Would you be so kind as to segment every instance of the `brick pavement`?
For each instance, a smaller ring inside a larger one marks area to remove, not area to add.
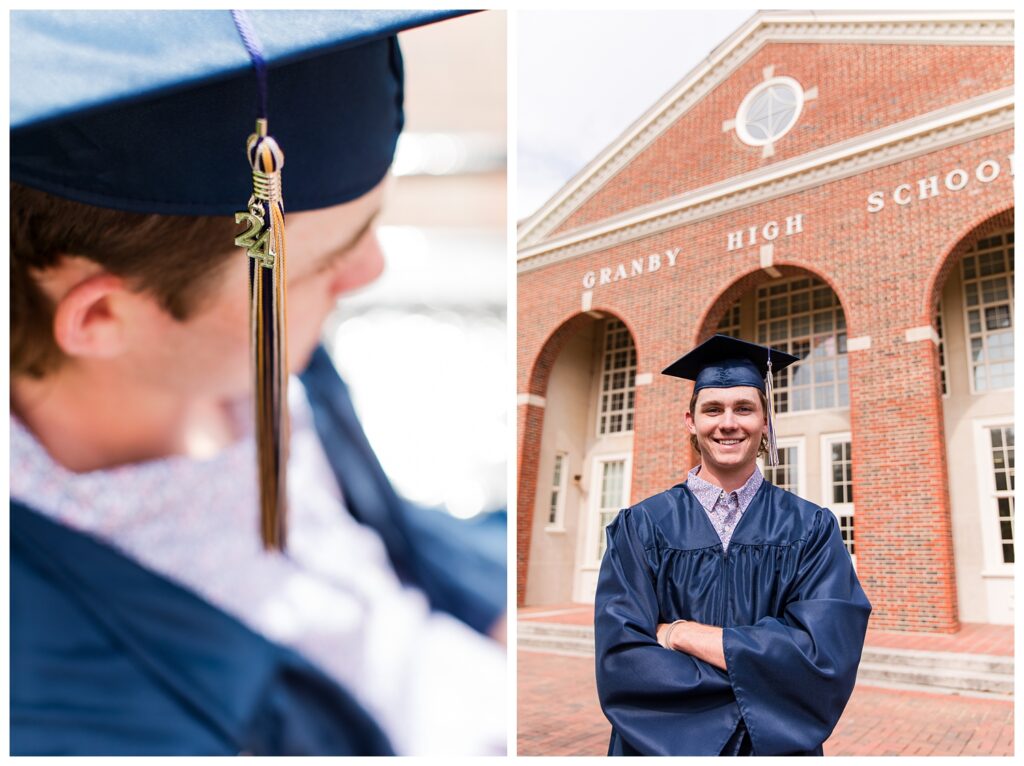
[[[825,745],[825,755],[1013,755],[1013,702],[858,686],[839,724]],[[593,659],[526,651],[518,652],[518,755],[605,755],[610,727],[600,711],[594,684]]]

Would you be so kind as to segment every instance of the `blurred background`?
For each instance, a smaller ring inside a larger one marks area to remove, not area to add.
[[[506,20],[504,12],[483,12],[399,34],[404,57],[406,125],[393,166],[394,179],[378,235],[388,263],[381,279],[364,290],[344,296],[325,326],[324,343],[348,384],[367,435],[392,482],[404,497],[425,505],[443,505],[456,516],[467,517],[506,505],[507,382],[511,373],[506,356]]]

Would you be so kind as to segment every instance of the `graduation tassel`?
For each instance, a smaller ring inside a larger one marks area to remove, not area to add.
[[[267,132],[266,107],[266,70],[259,42],[244,12],[233,11],[233,17],[256,68],[260,103],[255,132],[247,138],[246,151],[252,169],[253,191],[246,210],[235,214],[236,223],[246,223],[248,228],[235,238],[235,244],[245,248],[249,257],[250,327],[255,403],[257,452],[260,489],[260,529],[264,547],[269,550],[284,550],[286,539],[287,497],[286,476],[288,458],[289,422],[287,389],[288,375],[286,331],[286,252],[281,177],[284,155],[277,143]]]
[[[767,436],[768,448],[767,463],[771,466],[776,466],[779,464],[777,444],[774,423],[774,401],[773,378],[771,356],[771,351],[769,348],[768,353],[766,383],[766,391],[768,431]]]

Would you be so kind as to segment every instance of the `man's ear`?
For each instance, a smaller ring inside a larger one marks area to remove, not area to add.
[[[696,434],[696,428],[693,416],[689,410],[686,410],[684,417],[684,421],[687,428],[691,434]]]
[[[64,353],[72,357],[111,358],[125,351],[125,318],[119,310],[120,299],[126,291],[123,279],[104,272],[88,277],[74,285],[56,301],[53,330],[55,341]]]

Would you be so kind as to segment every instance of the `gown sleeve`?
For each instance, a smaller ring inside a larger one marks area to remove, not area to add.
[[[724,628],[723,647],[732,687],[757,755],[778,755],[817,749],[831,734],[853,690],[871,608],[855,574],[850,557],[844,547],[836,519],[830,511],[821,508],[809,532],[781,618],[767,617],[750,626]]]
[[[617,733],[633,750],[645,755],[717,755],[736,729],[740,717],[726,673],[692,656],[663,648],[655,637],[660,614],[655,591],[655,574],[646,556],[644,538],[650,543],[650,527],[645,515],[635,509],[626,509],[607,527],[608,547],[600,568],[595,607],[596,679],[601,707]]]

